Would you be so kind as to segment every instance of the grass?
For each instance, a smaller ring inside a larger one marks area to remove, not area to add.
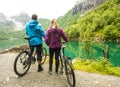
[[[115,67],[111,65],[113,64],[109,63],[109,61],[104,58],[100,58],[102,59],[98,61],[89,60],[85,60],[81,59],[75,62],[74,61],[74,66],[76,70],[79,70],[89,72],[100,74],[111,75],[120,77],[120,67]]]

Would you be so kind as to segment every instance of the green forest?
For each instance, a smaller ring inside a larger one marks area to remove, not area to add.
[[[72,23],[68,25],[70,27],[65,28],[65,30],[70,39],[77,39],[79,40],[87,38],[94,40],[98,39],[104,41],[115,41],[120,38],[120,0],[106,0],[104,3],[96,7],[85,13],[84,14],[83,16],[80,16],[80,13],[76,14],[74,17],[78,16],[77,17],[77,21],[76,19],[74,19],[70,22]],[[67,20],[69,16],[69,14],[64,15],[67,16],[64,20]],[[78,17],[79,14],[79,19]]]

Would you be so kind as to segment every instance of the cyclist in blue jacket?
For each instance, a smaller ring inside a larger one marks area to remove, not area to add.
[[[42,37],[45,37],[45,33],[42,26],[40,26],[42,25],[38,23],[37,19],[37,15],[35,14],[32,15],[32,20],[27,23],[26,26],[26,33],[30,39],[30,54],[28,55],[32,56],[34,49],[35,47],[36,49],[37,56],[38,68],[38,72],[42,71],[43,69],[41,65],[42,56],[41,56],[42,42]]]

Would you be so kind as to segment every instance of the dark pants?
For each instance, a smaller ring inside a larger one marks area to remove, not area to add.
[[[42,44],[40,44],[38,45],[30,46],[30,54],[29,52],[30,57],[31,57],[33,53],[35,48],[36,48],[37,58],[38,61],[42,61],[41,51],[42,49]]]
[[[55,72],[58,72],[59,62],[59,56],[61,48],[49,48],[49,52],[50,56],[49,61],[49,70],[52,71],[53,59],[54,53],[55,55]]]

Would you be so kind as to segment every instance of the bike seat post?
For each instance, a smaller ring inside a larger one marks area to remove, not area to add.
[[[65,51],[64,50],[66,46],[64,46],[62,47],[63,57],[65,53]]]

